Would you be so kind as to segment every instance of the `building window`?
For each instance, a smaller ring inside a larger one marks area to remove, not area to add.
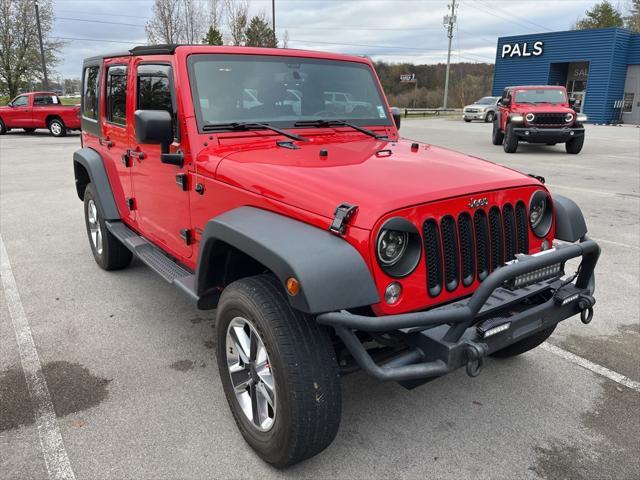
[[[127,81],[127,66],[112,66],[107,70],[106,93],[106,120],[117,125],[126,125],[126,103]]]
[[[83,116],[90,119],[97,120],[98,116],[99,69],[98,65],[86,68],[84,73],[83,107]]]
[[[636,95],[632,92],[630,93],[626,93],[624,94],[623,107],[622,112],[625,113],[632,113],[634,100],[634,95]]]

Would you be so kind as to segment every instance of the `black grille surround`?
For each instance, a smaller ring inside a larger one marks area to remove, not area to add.
[[[443,291],[452,292],[461,286],[468,287],[476,280],[481,282],[493,271],[512,259],[519,253],[529,253],[529,224],[526,206],[521,200],[514,205],[506,202],[501,208],[494,206],[488,209],[478,208],[472,216],[467,212],[463,212],[456,216],[446,215],[439,220],[432,218],[426,219],[423,224],[427,289],[430,297],[438,297]]]
[[[545,127],[572,126],[573,121],[571,122],[566,122],[565,117],[567,113],[555,112],[551,112],[549,113],[533,113],[534,117],[533,121],[527,121],[527,125],[532,126]]]

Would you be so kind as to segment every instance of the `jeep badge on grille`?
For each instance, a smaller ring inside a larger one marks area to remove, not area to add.
[[[472,208],[477,208],[487,206],[488,204],[488,200],[485,196],[485,198],[479,198],[477,199],[471,198],[468,204],[469,208],[474,209]]]

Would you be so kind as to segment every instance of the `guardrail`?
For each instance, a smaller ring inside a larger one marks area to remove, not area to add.
[[[454,109],[432,108],[403,108],[403,115],[405,118],[411,116],[422,116],[424,117],[429,116],[452,115],[461,114],[463,109]]]

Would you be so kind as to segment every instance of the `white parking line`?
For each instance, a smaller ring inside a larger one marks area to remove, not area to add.
[[[629,249],[634,249],[639,250],[640,248],[639,246],[631,245],[606,239],[598,238],[590,237],[597,242],[607,243],[613,245]]]
[[[54,409],[33,338],[30,326],[23,307],[4,243],[0,234],[0,273],[6,301],[16,338],[23,371],[34,408],[34,413],[38,430],[39,438],[49,478],[58,480],[74,480],[75,476],[70,463],[58,425]]]
[[[541,344],[541,348],[595,373],[633,390],[640,392],[640,383],[600,365],[594,363],[586,359],[567,351],[553,345],[547,342]]]

